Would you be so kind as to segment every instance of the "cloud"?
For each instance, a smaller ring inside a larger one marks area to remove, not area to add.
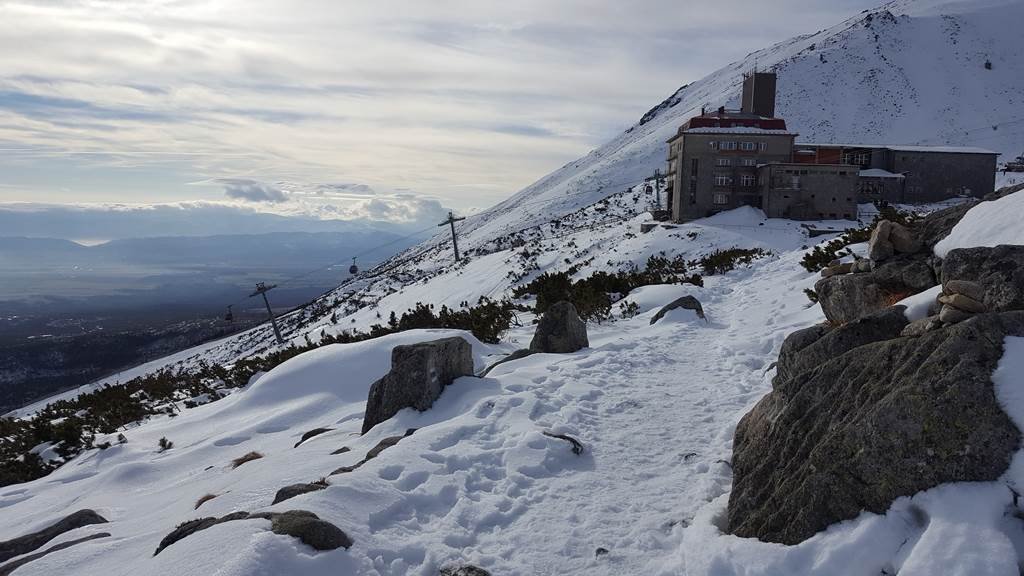
[[[768,44],[835,24],[882,0],[794,0],[764,1],[588,0],[495,2],[429,2],[401,0],[385,3],[308,0],[299,11],[286,2],[268,0],[189,2],[4,2],[0,22],[0,194],[0,201],[45,197],[60,202],[137,201],[143,188],[149,202],[191,199],[183,183],[244,175],[246,182],[203,190],[207,201],[227,197],[260,205],[291,206],[298,195],[386,197],[387,191],[408,188],[458,206],[490,205],[616,135],[678,87]],[[406,215],[409,207],[375,205],[374,214]],[[312,188],[286,187],[295,182],[323,182]]]
[[[288,196],[282,191],[276,187],[253,180],[247,179],[218,179],[217,182],[224,185],[224,193],[228,198],[242,200],[249,202],[281,203],[288,201]]]

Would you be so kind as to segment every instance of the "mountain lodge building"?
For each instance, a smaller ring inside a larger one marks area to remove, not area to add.
[[[960,196],[982,196],[994,190],[997,153],[979,148],[936,146],[897,146],[796,143],[797,134],[788,130],[784,119],[775,117],[776,74],[769,72],[755,72],[744,75],[742,105],[739,111],[722,108],[690,118],[668,142],[668,209],[674,221],[682,222],[747,205],[763,209],[768,217],[802,220],[833,219],[857,220],[857,203],[879,202],[902,203],[932,202]]]

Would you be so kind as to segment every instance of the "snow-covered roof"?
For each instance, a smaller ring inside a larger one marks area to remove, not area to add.
[[[861,177],[880,178],[889,178],[902,179],[906,177],[902,174],[898,174],[882,169],[867,169],[865,170],[861,170],[859,174]]]
[[[840,143],[796,143],[797,146],[844,148],[886,149],[895,151],[912,152],[953,153],[976,154],[986,154],[997,155],[1001,153],[978,147],[954,146],[932,146],[908,145],[853,144]]]
[[[701,128],[694,128],[683,130],[682,133],[693,134],[716,134],[720,133],[727,134],[753,134],[776,135],[789,135],[796,136],[797,134],[787,130],[777,129],[766,129],[750,127],[703,127]]]

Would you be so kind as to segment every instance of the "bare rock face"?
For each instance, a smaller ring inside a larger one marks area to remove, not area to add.
[[[551,306],[543,315],[537,327],[529,348],[532,352],[547,353],[571,353],[590,346],[585,323],[580,318],[574,305],[567,301],[561,301]]]
[[[108,521],[91,509],[82,509],[67,516],[44,529],[9,540],[0,542],[0,562],[34,551],[56,537],[66,532],[88,525],[105,523]]]
[[[967,295],[978,301],[979,294],[963,281],[973,282],[983,290],[980,300],[988,310],[996,311],[1017,310],[1024,310],[1024,246],[1012,245],[1001,245],[994,247],[983,247],[951,250],[942,261],[941,274],[945,286],[951,286],[959,290],[973,290],[975,294]]]
[[[936,279],[930,266],[921,258],[910,256],[898,256],[878,265],[868,273],[839,275],[820,279],[815,285],[815,291],[826,318],[834,324],[843,324],[888,307],[898,300],[917,293],[936,285]]]
[[[278,490],[272,503],[275,504],[295,497],[304,494],[325,489],[328,485],[325,483],[300,483],[287,486]]]
[[[868,256],[872,261],[879,262],[886,260],[894,255],[895,249],[889,237],[892,229],[892,222],[886,220],[882,220],[877,223],[870,236]]]
[[[413,408],[422,411],[429,409],[447,385],[460,376],[473,376],[472,348],[466,340],[458,337],[452,337],[432,341],[394,347],[392,354],[392,364],[390,372],[373,384],[370,389],[362,429],[364,434],[377,424],[390,418],[402,409]]]
[[[728,509],[728,531],[736,535],[787,544],[798,544],[835,522],[854,518],[864,510],[883,514],[894,500],[947,482],[995,480],[1004,472],[1021,441],[1021,433],[998,405],[990,378],[1004,352],[1002,343],[1007,335],[1024,336],[1024,311],[979,314],[961,323],[909,337],[886,339],[854,347],[817,344],[838,331],[819,328],[796,332],[783,347],[790,357],[783,359],[771,392],[742,419],[736,430],[733,461],[734,481]],[[888,334],[900,323],[877,316],[871,322],[880,327],[877,336]],[[856,344],[872,331],[861,329],[836,340]],[[832,354],[818,354],[825,348]]]
[[[235,512],[219,518],[211,517],[201,518],[185,522],[179,525],[170,533],[162,539],[153,556],[157,556],[164,549],[185,538],[215,525],[241,520],[262,519],[271,520],[271,530],[276,534],[292,536],[318,551],[332,550],[342,547],[347,549],[353,544],[352,540],[344,531],[330,523],[321,519],[312,512],[300,510],[293,510],[284,512],[274,512],[250,513],[243,511]]]
[[[707,320],[700,302],[694,296],[688,295],[677,299],[661,308],[657,314],[651,319],[650,324],[654,324],[666,315],[669,311],[680,308],[692,310],[696,312],[698,317],[706,321]]]

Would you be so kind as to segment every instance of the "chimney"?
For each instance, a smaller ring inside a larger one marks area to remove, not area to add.
[[[718,112],[719,116],[723,116],[724,115],[726,110],[724,106],[722,106],[718,108]]]
[[[776,85],[776,74],[772,72],[752,72],[744,75],[742,100],[741,98],[742,112],[765,117],[774,117],[775,113]]]

